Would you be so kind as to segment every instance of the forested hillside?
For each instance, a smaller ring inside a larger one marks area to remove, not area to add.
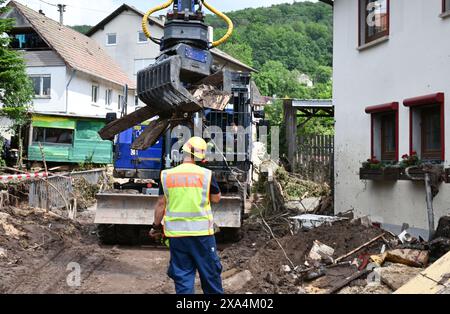
[[[325,98],[330,97],[330,86],[332,59],[332,10],[330,6],[322,3],[299,2],[292,4],[283,4],[265,8],[248,9],[226,13],[235,23],[235,31],[229,42],[219,48],[255,67],[261,73],[255,77],[258,84],[264,94],[295,97],[316,97]],[[208,23],[215,28],[215,38],[219,38],[226,31],[224,22],[218,17],[208,16]],[[298,77],[300,73],[307,73],[313,80],[316,87],[311,90],[299,87]]]
[[[308,99],[328,99],[332,97],[332,7],[320,2],[297,2],[293,4],[286,4],[274,5],[270,7],[246,9],[227,13],[235,25],[235,30],[230,40],[219,48],[257,69],[258,73],[254,74],[254,78],[263,95]],[[305,126],[307,132],[333,133],[333,119],[314,119]],[[266,107],[267,116],[273,124],[282,125],[283,119],[281,101],[277,101],[274,105]],[[218,16],[208,15],[206,22],[215,28],[215,39],[220,38],[226,31],[226,24]],[[308,87],[299,79],[301,74],[307,74],[314,83],[314,87]],[[84,34],[90,28],[85,25],[73,27]]]

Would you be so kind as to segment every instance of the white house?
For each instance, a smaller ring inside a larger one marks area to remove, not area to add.
[[[401,160],[403,155],[415,152],[423,160],[448,166],[450,158],[450,126],[446,119],[450,114],[450,86],[448,78],[450,71],[450,0],[320,0],[334,6],[334,68],[333,75],[334,87],[333,94],[336,118],[335,161],[335,212],[353,209],[358,216],[370,215],[374,220],[383,223],[386,228],[398,231],[402,223],[408,223],[414,233],[426,236],[428,232],[427,208],[425,200],[425,190],[423,182],[415,182],[404,180],[360,180],[359,173],[362,162],[372,157],[385,162],[395,162]],[[436,225],[439,218],[450,213],[450,185],[444,183],[439,186],[440,191],[434,200]]]
[[[142,20],[144,13],[133,7],[126,4],[123,4],[103,20],[89,30],[86,35],[93,39],[115,60],[128,75],[131,80],[137,81],[137,72],[154,63],[160,52],[160,46],[147,39],[142,30]],[[218,49],[214,48],[212,51],[216,64],[220,65],[235,71],[251,72],[255,72],[256,70]],[[164,31],[164,17],[158,18],[150,16],[149,21],[151,34],[157,38],[162,38]],[[136,98],[136,105],[139,100]]]
[[[135,84],[120,67],[94,40],[75,31],[15,1],[11,1],[8,5],[12,8],[1,18],[13,18],[16,22],[15,26],[10,35],[14,38],[13,47],[23,53],[26,64],[26,70],[34,84],[35,96],[33,103],[34,112],[54,114],[64,114],[104,118],[107,112],[121,112],[124,98],[124,86],[129,85],[128,98],[132,100],[130,104],[134,106],[134,94]],[[128,111],[134,109],[129,107]]]
[[[100,164],[107,164],[113,161],[112,143],[101,139],[97,132],[105,125],[107,113],[115,112],[119,115],[134,110],[135,84],[113,59],[92,39],[47,17],[41,12],[37,12],[15,1],[8,2],[10,9],[0,17],[15,19],[15,26],[9,33],[12,48],[21,52],[25,60],[27,72],[33,84],[35,94],[32,109],[32,119],[27,137],[24,142],[28,149],[27,158],[28,162],[38,162],[43,159],[41,149],[42,144],[47,162],[66,163],[77,163],[90,162]]]

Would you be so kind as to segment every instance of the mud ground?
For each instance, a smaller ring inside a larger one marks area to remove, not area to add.
[[[173,284],[166,274],[169,259],[169,250],[154,246],[99,246],[93,219],[94,211],[81,212],[75,222],[40,211],[25,209],[9,208],[0,210],[0,254],[0,289],[0,293],[67,293],[71,294],[100,293],[104,294],[115,293],[175,293]],[[308,286],[296,275],[282,270],[282,266],[288,263],[277,243],[270,236],[259,221],[250,219],[243,228],[243,237],[240,242],[232,244],[220,244],[219,248],[224,270],[250,270],[254,278],[240,290],[225,291],[237,293],[321,293],[343,278],[353,273],[356,269],[348,267],[338,267],[329,272],[326,277],[316,280],[313,286]],[[293,236],[289,235],[281,238],[280,242],[291,260],[297,265],[302,265],[315,239],[335,248],[337,256],[344,254],[380,234],[380,230],[346,222],[322,227]],[[73,265],[80,265],[80,285],[74,284],[74,276],[77,272]],[[382,243],[375,243],[366,253],[377,253]],[[197,293],[201,291],[197,279]]]

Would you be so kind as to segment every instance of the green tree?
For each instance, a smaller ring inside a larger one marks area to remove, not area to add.
[[[71,26],[71,28],[83,34],[85,34],[93,27],[89,25],[73,25],[75,26]]]
[[[10,40],[9,36],[7,35],[10,31],[14,24],[14,20],[10,19],[0,19],[0,100],[1,106],[0,111],[0,115],[9,118],[13,123],[13,129],[18,132],[19,140],[19,146],[20,156],[22,156],[21,133],[22,128],[28,120],[28,113],[34,93],[31,82],[26,72],[25,64],[23,57],[20,53],[9,48]],[[0,14],[4,14],[10,7],[0,7]],[[6,0],[0,0],[0,6],[4,4]]]

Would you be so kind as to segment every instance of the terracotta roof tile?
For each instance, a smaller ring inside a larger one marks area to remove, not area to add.
[[[20,13],[24,16],[43,39],[65,61],[67,65],[76,70],[122,85],[128,84],[130,89],[136,89],[135,82],[131,81],[125,72],[120,67],[101,47],[96,41],[68,27],[64,26],[53,20],[15,1],[11,1],[10,5],[16,7]]]

